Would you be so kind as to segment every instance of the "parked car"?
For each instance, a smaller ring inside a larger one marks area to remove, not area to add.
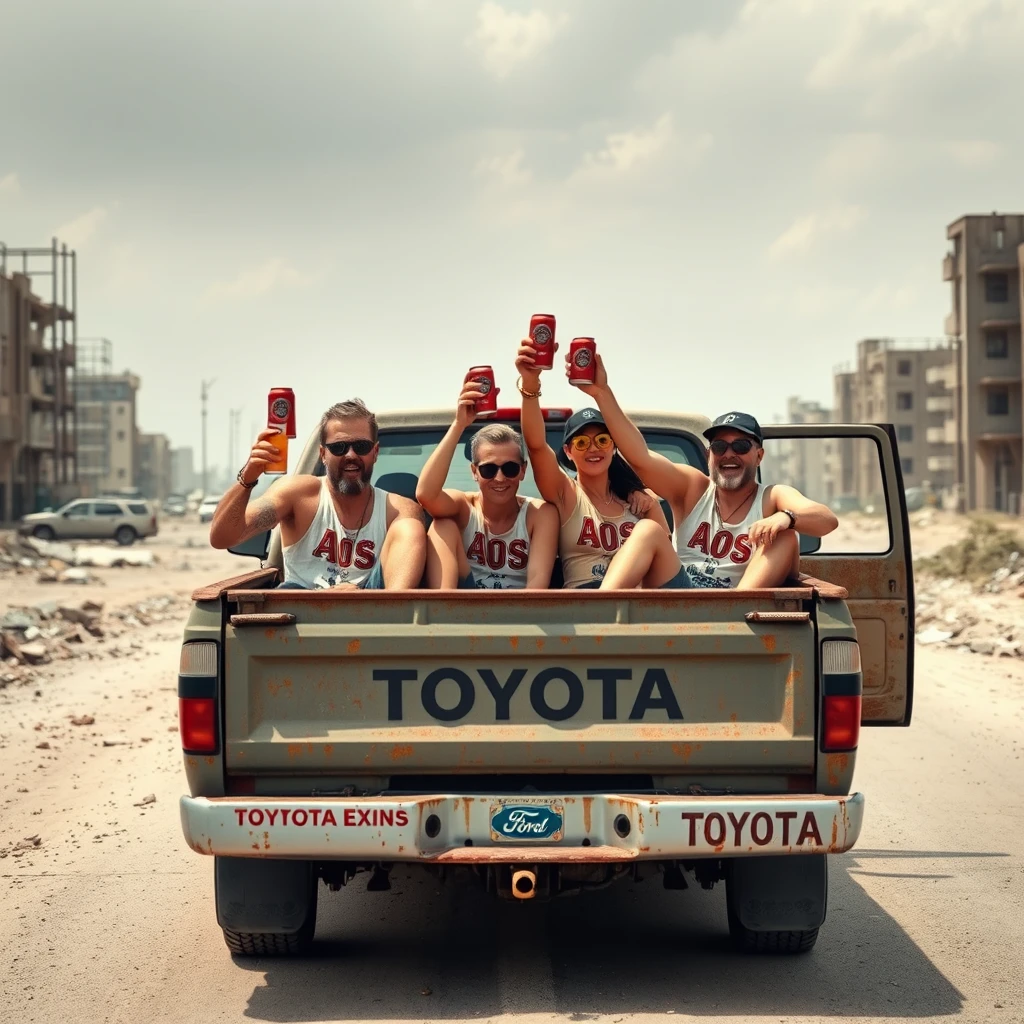
[[[163,503],[162,510],[165,515],[178,517],[186,515],[187,507],[185,498],[180,495],[169,495]]]
[[[122,545],[130,545],[138,539],[156,535],[158,528],[156,513],[146,500],[103,499],[76,499],[55,511],[27,514],[20,519],[19,533],[35,536],[40,540],[101,539],[113,539]]]
[[[222,496],[218,495],[207,495],[203,500],[198,509],[198,515],[200,523],[207,523],[211,521],[215,513],[218,504]]]

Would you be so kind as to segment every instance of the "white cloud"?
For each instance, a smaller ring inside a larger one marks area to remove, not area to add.
[[[533,175],[529,168],[524,165],[524,153],[522,149],[518,149],[506,155],[481,158],[477,164],[474,173],[489,184],[505,188],[522,187],[531,183]]]
[[[873,175],[883,167],[886,156],[886,140],[882,134],[869,132],[854,132],[839,136],[830,144],[819,165],[819,172],[831,182],[859,182]]]
[[[6,194],[11,195],[18,195],[20,191],[20,182],[17,174],[12,172],[4,177],[0,178],[0,195]]]
[[[563,13],[552,17],[538,9],[525,14],[507,11],[497,3],[488,0],[478,9],[476,30],[467,40],[467,44],[477,52],[485,69],[496,78],[504,79],[518,66],[532,59],[549,45],[568,22],[568,15]]]
[[[61,225],[54,230],[53,234],[61,243],[65,243],[71,248],[76,249],[82,246],[92,237],[108,216],[109,210],[105,207],[95,207],[72,220]]]
[[[313,279],[305,276],[281,259],[272,259],[253,269],[242,271],[233,280],[213,282],[207,289],[203,297],[207,302],[253,298],[283,288],[309,286]]]
[[[1002,151],[1002,146],[989,140],[979,139],[952,140],[945,144],[946,151],[953,160],[962,166],[969,169],[979,169],[989,167],[995,164]]]
[[[810,249],[822,236],[849,233],[864,219],[865,212],[862,207],[854,205],[846,205],[802,216],[792,223],[770,246],[768,252],[770,259],[777,260]]]

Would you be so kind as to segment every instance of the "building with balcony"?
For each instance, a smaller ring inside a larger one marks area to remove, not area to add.
[[[0,243],[0,522],[13,522],[23,514],[59,504],[76,494],[76,441],[73,390],[76,355],[76,255],[54,239],[50,248],[12,249]],[[48,300],[36,292],[50,293]]]
[[[1022,354],[1021,311],[1024,306],[1024,214],[964,215],[947,228],[950,248],[943,260],[943,279],[951,284],[951,311],[945,321],[946,334],[957,347],[956,374],[951,386],[956,424],[954,462],[961,507],[965,510],[990,509],[1018,513],[1022,510],[1022,435],[1024,424],[1021,391]]]
[[[946,499],[952,498],[955,480],[952,440],[955,404],[948,382],[954,377],[956,345],[944,339],[885,339],[864,339],[858,343],[855,369],[844,368],[834,372],[834,422],[890,423],[894,425],[905,488],[923,487]],[[877,456],[868,446],[841,439],[836,442],[835,465],[831,472],[837,496],[855,496],[863,505],[880,502]]]
[[[78,427],[79,478],[85,494],[90,496],[127,490],[137,486],[138,463],[136,409],[140,378],[128,372],[113,373],[111,341],[104,339],[83,339],[80,343],[80,363],[75,385],[76,412]]]

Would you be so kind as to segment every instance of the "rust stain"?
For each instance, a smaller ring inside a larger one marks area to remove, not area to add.
[[[761,637],[761,641],[765,649],[769,653],[774,653],[776,646],[776,637],[772,634],[763,634]]]
[[[566,645],[570,643],[570,637],[563,635],[559,637],[561,643],[566,644]]]
[[[312,752],[313,747],[313,743],[291,743],[287,745],[287,756],[291,759],[301,758],[306,754]]]
[[[738,715],[736,712],[732,712],[729,719],[731,723],[736,723],[738,720]]]
[[[508,639],[511,647],[514,651],[518,650],[520,639],[518,636],[510,636]]]
[[[351,639],[347,646],[347,651],[349,655],[354,655],[358,653],[361,647],[361,641],[358,639]]]
[[[471,801],[468,797],[463,802],[463,807],[465,827],[467,834],[470,830]]]
[[[190,767],[197,767],[197,760],[193,757],[186,757],[186,764]]]
[[[834,852],[837,846],[838,830],[838,819],[833,818],[831,838],[831,850]]]
[[[840,786],[840,775],[846,772],[849,764],[849,754],[826,754],[826,770],[829,785],[835,787]]]
[[[258,842],[254,842],[251,848],[256,851],[259,851],[260,848]]]
[[[264,850],[270,850],[269,836],[269,832],[264,831],[263,835],[264,839],[263,846]]]
[[[593,797],[582,797],[583,809],[583,819],[585,832],[590,833],[591,828]]]
[[[398,761],[413,756],[414,748],[412,745],[396,745],[392,747],[390,755],[392,761]]]
[[[323,749],[324,757],[329,758],[333,755],[334,745],[332,744],[326,744]]]

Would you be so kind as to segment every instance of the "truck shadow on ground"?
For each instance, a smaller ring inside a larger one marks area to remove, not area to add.
[[[492,1018],[503,1014],[552,1013],[583,1021],[606,1015],[677,1012],[714,1017],[852,1016],[925,1018],[960,1013],[965,1000],[896,921],[855,882],[854,875],[875,856],[893,858],[890,851],[859,851],[832,859],[828,918],[815,949],[805,956],[752,956],[734,952],[729,945],[723,884],[708,893],[692,883],[689,891],[665,891],[659,877],[640,884],[629,883],[548,903],[503,904],[476,888],[443,885],[422,871],[395,872],[391,892],[366,893],[364,875],[339,894],[322,890],[315,953],[301,960],[235,959],[239,967],[262,975],[244,1014],[265,1021]],[[957,859],[1001,854],[907,852],[905,856]],[[935,874],[905,874],[899,877],[936,878]]]

